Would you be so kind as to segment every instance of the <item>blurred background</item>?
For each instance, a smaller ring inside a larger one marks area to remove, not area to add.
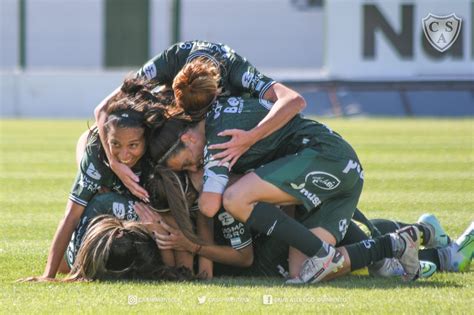
[[[226,43],[256,66],[261,72],[294,88],[304,95],[308,102],[306,113],[325,116],[474,116],[474,1],[466,0],[191,0],[0,0],[0,116],[4,118],[46,117],[50,118],[91,117],[95,106],[120,84],[125,74],[136,70],[148,60],[175,42],[196,39]],[[429,44],[423,32],[421,20],[430,13],[443,16],[453,13],[462,20],[461,30],[455,43],[444,53],[440,53]]]

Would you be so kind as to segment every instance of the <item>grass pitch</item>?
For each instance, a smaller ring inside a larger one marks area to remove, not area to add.
[[[218,279],[206,282],[185,284],[137,282],[51,283],[13,283],[20,277],[40,275],[43,271],[51,239],[64,210],[65,203],[76,172],[75,159],[75,141],[88,124],[84,121],[2,120],[0,126],[0,313],[69,313],[73,312],[102,313],[128,312],[181,313],[332,313],[336,311],[346,313],[472,313],[474,273],[437,273],[432,278],[404,284],[400,279],[373,279],[362,273],[352,275],[324,284],[295,287],[283,286],[282,280],[244,279]],[[456,238],[474,218],[474,119],[443,120],[425,119],[333,119],[324,122],[343,135],[356,149],[365,169],[365,187],[359,204],[369,218],[383,217],[413,222],[424,212],[434,212],[452,237]]]

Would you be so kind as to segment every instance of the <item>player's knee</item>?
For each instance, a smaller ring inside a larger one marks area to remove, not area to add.
[[[227,212],[228,212],[232,215],[233,214],[235,198],[234,196],[235,194],[233,191],[232,187],[230,187],[224,191],[223,198],[222,203],[223,201],[223,206]]]
[[[238,219],[239,216],[238,209],[240,192],[232,186],[228,188],[224,191],[223,198],[223,206],[227,212],[231,214],[233,217]],[[243,200],[240,200],[241,204]]]

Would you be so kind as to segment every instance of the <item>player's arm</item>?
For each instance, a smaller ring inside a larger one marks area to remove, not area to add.
[[[260,73],[257,69],[240,56],[236,55],[237,56],[229,76],[229,83],[233,86],[239,87],[242,92],[251,94],[252,96],[257,97],[262,101],[267,101],[270,108],[268,113],[257,126],[250,130],[231,129],[222,131],[218,136],[230,136],[231,140],[227,142],[210,146],[210,149],[225,149],[214,157],[217,159],[221,159],[221,163],[230,162],[230,169],[237,161],[252,145],[270,135],[290,121],[293,117],[299,113],[306,107],[306,103],[304,99],[299,93],[280,83],[276,82]]]
[[[202,245],[196,244],[186,238],[180,230],[174,229],[162,222],[162,224],[169,234],[161,234],[157,236],[157,242],[160,248],[166,249],[171,248],[179,248],[204,257],[212,261],[235,266],[244,267],[250,266],[253,262],[253,250],[251,243],[247,246],[240,249],[235,249],[230,246],[224,246],[212,244],[206,244]]]
[[[21,281],[36,281],[40,282],[45,281],[55,281],[55,277],[57,273],[62,260],[64,259],[64,256],[67,246],[76,227],[79,223],[81,216],[84,211],[85,207],[70,200],[68,200],[64,217],[60,222],[55,233],[49,252],[45,269],[42,276],[36,277],[31,277],[18,280]]]
[[[199,209],[202,214],[209,218],[213,218],[222,206],[222,197],[229,180],[229,164],[220,165],[220,161],[215,158],[216,153],[221,152],[218,150],[214,150],[208,149],[208,146],[214,143],[222,141],[222,137],[208,136],[207,139],[207,144],[204,150],[205,154],[204,159],[204,163],[202,177],[202,189],[198,201]],[[191,173],[190,177],[192,177]]]
[[[58,270],[60,263],[63,258],[68,244],[75,229],[79,223],[81,216],[84,211],[85,207],[81,205],[77,204],[70,200],[68,201],[64,218],[60,221],[52,242],[49,252],[47,263],[42,278],[54,278]]]
[[[129,167],[119,162],[110,152],[107,143],[106,131],[104,126],[108,116],[107,111],[107,105],[108,101],[120,92],[121,87],[118,87],[101,102],[94,110],[94,114],[100,137],[101,143],[104,149],[111,168],[130,192],[141,200],[148,201],[149,195],[147,191],[139,184],[139,179]],[[186,52],[179,48],[178,43],[154,57],[142,66],[137,72],[137,76],[151,80],[157,84],[166,84],[171,85],[172,80],[179,65],[179,61]]]
[[[134,209],[138,216],[140,220],[145,226],[150,233],[156,238],[156,234],[163,234],[167,231],[159,224],[163,219],[160,214],[150,209],[149,206],[139,202],[134,203]],[[163,262],[167,266],[175,266],[175,257],[173,251],[169,249],[170,250],[162,250],[160,252]]]
[[[197,233],[198,237],[202,240],[204,244],[208,244],[210,245],[214,243],[213,230],[213,220],[204,216],[199,211],[196,220],[196,225]],[[208,279],[213,278],[213,261],[204,256],[200,255],[199,254],[198,265],[199,274],[204,275]],[[198,255],[200,251],[199,247],[191,246],[195,249],[190,251]],[[188,246],[188,252],[190,250]]]
[[[210,218],[214,217],[215,215],[221,207],[222,203],[222,195],[221,193],[209,192],[202,192],[199,198],[199,207],[201,214],[202,214],[207,217]]]
[[[258,140],[253,142],[254,143],[268,136],[285,125],[295,116],[299,113],[306,107],[306,103],[303,97],[295,91],[280,83],[275,83],[267,90],[263,96],[263,99],[274,103],[269,112],[258,125],[249,131],[251,137]]]
[[[149,196],[147,191],[139,185],[139,177],[127,166],[116,159],[111,153],[107,141],[107,137],[105,127],[105,123],[108,117],[107,110],[107,104],[110,99],[118,94],[120,90],[119,86],[95,108],[94,113],[101,143],[109,162],[109,166],[131,193],[142,200],[148,201]]]
[[[215,262],[240,267],[250,267],[253,262],[253,246],[251,245],[238,250],[235,249],[230,246],[210,245],[203,245],[199,252],[199,255],[203,256]]]

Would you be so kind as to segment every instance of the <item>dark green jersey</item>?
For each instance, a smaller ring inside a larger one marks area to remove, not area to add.
[[[128,190],[110,168],[105,157],[105,153],[101,147],[100,140],[96,131],[92,131],[89,137],[85,152],[80,164],[80,168],[77,175],[70,194],[69,199],[74,202],[85,207],[95,194],[102,188],[107,188],[112,191],[122,194],[129,194]],[[143,181],[151,171],[151,164],[150,159],[145,156],[133,168],[134,173],[141,178],[141,185],[144,185]]]
[[[196,58],[203,57],[208,59],[219,67],[221,75],[221,80],[220,85],[222,89],[222,95],[241,95],[247,93],[254,97],[262,98],[264,94],[275,81],[265,76],[261,73],[243,57],[239,55],[227,45],[194,40],[175,44],[149,61],[138,71],[138,75],[154,81],[158,84],[171,86],[174,78],[183,67],[187,63]]]
[[[131,196],[126,196],[113,192],[107,192],[109,193],[98,194],[93,197],[89,202],[82,215],[78,225],[77,225],[69,243],[66,253],[66,260],[69,266],[72,267],[83,240],[88,228],[90,222],[96,217],[100,215],[111,215],[121,220],[134,221],[138,221],[138,216],[134,209],[135,199]]]
[[[252,236],[249,229],[247,225],[234,219],[231,215],[222,208],[218,212],[214,219],[214,238],[215,242],[219,245],[230,246],[235,249],[238,250],[242,249],[252,244]]]
[[[232,169],[233,173],[244,173],[286,155],[295,153],[306,147],[314,147],[328,155],[337,155],[342,153],[341,144],[347,145],[341,137],[324,125],[312,120],[306,119],[301,115],[297,115],[284,126],[267,137],[258,142],[242,155]],[[238,129],[249,130],[256,126],[267,114],[273,103],[253,98],[235,97],[221,97],[214,104],[206,119],[206,135],[207,141],[204,154],[204,191],[209,192],[222,193],[228,181],[228,165],[218,166],[219,161],[215,161],[212,156],[220,150],[207,150],[208,146],[229,141],[231,137],[222,137],[217,134],[226,129]]]

